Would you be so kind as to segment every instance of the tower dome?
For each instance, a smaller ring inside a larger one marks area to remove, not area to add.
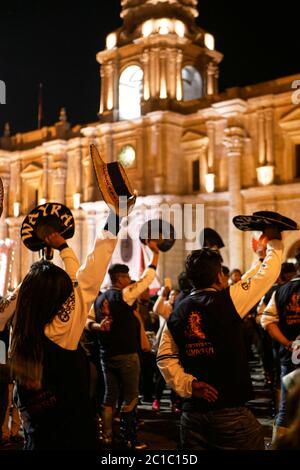
[[[128,32],[134,30],[137,25],[150,18],[158,18],[162,17],[178,19],[182,21],[188,26],[193,28],[195,19],[198,15],[197,4],[197,0],[121,0],[121,6],[122,10],[120,15],[124,22],[124,25]]]

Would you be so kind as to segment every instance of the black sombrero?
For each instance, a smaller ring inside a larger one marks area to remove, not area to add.
[[[21,227],[21,237],[25,246],[32,251],[39,251],[47,246],[44,241],[45,237],[54,232],[58,232],[66,239],[73,237],[75,228],[75,222],[72,213],[69,208],[62,204],[58,203],[51,203],[50,202],[38,206],[27,215],[24,220]]]
[[[266,227],[274,225],[277,226],[280,231],[291,230],[298,230],[300,228],[296,222],[291,219],[284,216],[276,212],[270,211],[258,211],[248,216],[244,215],[240,215],[236,216],[232,219],[233,224],[240,230],[245,231],[263,231]]]
[[[162,219],[150,219],[143,224],[140,231],[139,238],[143,244],[147,244],[147,241],[152,240],[159,240],[157,244],[160,251],[165,252],[171,249],[175,242],[176,236],[175,230],[172,224]]]
[[[113,207],[114,210],[118,215],[127,215],[134,205],[136,198],[136,194],[132,188],[123,166],[118,162],[114,162],[106,163],[101,157],[95,145],[91,144],[90,148],[91,156],[99,188],[104,200],[108,205]],[[119,196],[124,196],[127,203],[127,210],[123,209],[124,214],[122,212],[122,208],[119,204]]]
[[[200,245],[204,247],[208,247],[213,248],[211,247],[216,247],[219,249],[223,248],[225,246],[223,241],[221,237],[214,229],[207,227],[201,231],[200,236]]]

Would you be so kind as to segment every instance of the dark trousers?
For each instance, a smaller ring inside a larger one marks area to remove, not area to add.
[[[180,433],[182,449],[197,450],[264,450],[264,441],[262,427],[251,412],[245,407],[237,407],[235,408],[226,408],[214,411],[203,413],[195,411],[193,412],[183,412],[181,418],[181,431]]]

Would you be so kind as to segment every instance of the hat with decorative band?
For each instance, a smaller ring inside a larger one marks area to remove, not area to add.
[[[245,231],[263,231],[266,227],[274,225],[277,226],[280,231],[291,230],[299,230],[299,226],[295,221],[276,212],[270,211],[258,211],[250,215],[241,215],[235,216],[232,220],[233,224],[240,230]]]
[[[136,199],[136,193],[132,188],[126,173],[122,165],[118,162],[114,162],[106,163],[102,158],[95,145],[93,143],[90,147],[91,156],[99,188],[104,200],[108,205],[113,207],[114,211],[120,216],[127,215],[133,207]]]
[[[21,237],[25,246],[32,251],[38,251],[46,247],[45,238],[52,233],[57,232],[66,239],[72,238],[74,234],[75,226],[74,218],[69,208],[62,204],[58,203],[48,202],[33,209],[25,218],[21,227]]]

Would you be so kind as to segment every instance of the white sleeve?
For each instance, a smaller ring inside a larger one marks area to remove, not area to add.
[[[66,302],[66,307],[69,314],[63,320],[60,315],[56,315],[52,322],[45,327],[45,333],[48,338],[63,348],[73,350],[77,348],[82,333],[92,304],[95,300],[99,291],[99,287],[104,279],[110,259],[118,239],[108,232],[103,231],[96,240],[92,251],[87,257],[86,261],[80,268],[77,274],[78,286],[74,288],[75,306],[72,302],[72,294]]]
[[[246,281],[250,278],[254,276],[259,270],[261,268],[262,262],[258,260],[259,261],[256,261],[246,273],[244,273],[241,279],[241,280],[245,282]]]
[[[265,308],[263,312],[260,320],[261,326],[265,329],[269,324],[274,323],[278,323],[279,321],[279,317],[276,304],[275,298],[276,292],[274,292],[268,304]]]
[[[256,323],[261,324],[261,319],[266,306],[265,302],[264,301],[264,296],[260,301],[258,307],[257,305],[256,314],[256,318],[255,316]]]
[[[172,305],[162,296],[159,296],[156,301],[153,307],[153,312],[161,316],[165,319],[168,319],[173,309]]]
[[[267,249],[267,254],[259,270],[253,277],[249,277],[246,281],[241,280],[229,288],[230,295],[234,305],[239,315],[243,318],[271,287],[274,284],[280,273],[282,260],[283,248],[282,240],[272,240],[268,242]]]
[[[60,255],[64,264],[65,271],[66,271],[72,280],[73,281],[77,280],[76,279],[76,274],[80,266],[79,260],[71,247],[68,247],[63,249],[60,253]]]
[[[4,297],[0,300],[0,331],[3,331],[7,322],[8,322],[13,315],[16,307],[17,301],[18,292],[20,285],[12,292],[12,293]]]
[[[127,304],[131,306],[136,300],[139,296],[141,294],[146,290],[155,278],[156,270],[148,267],[144,272],[139,280],[136,282],[123,289],[122,292],[123,299]]]
[[[167,384],[181,397],[188,398],[192,396],[192,384],[193,380],[197,380],[196,377],[186,373],[180,363],[178,348],[166,324],[163,331],[157,354],[157,364]]]

